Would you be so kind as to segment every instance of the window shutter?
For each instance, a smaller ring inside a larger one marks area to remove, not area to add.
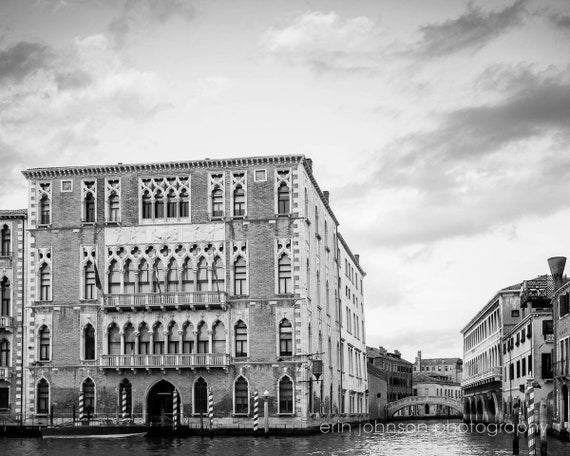
[[[560,296],[560,314],[559,316],[561,317],[569,313],[569,293]]]

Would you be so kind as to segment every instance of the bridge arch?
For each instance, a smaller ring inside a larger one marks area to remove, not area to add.
[[[441,406],[445,406],[456,411],[459,415],[463,415],[463,405],[461,401],[442,396],[409,396],[396,401],[390,402],[387,406],[387,417],[390,418],[397,412],[408,407],[416,406],[424,406],[424,410],[429,410],[434,406],[440,405]]]

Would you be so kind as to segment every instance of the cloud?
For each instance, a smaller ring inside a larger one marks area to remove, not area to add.
[[[555,25],[558,28],[565,31],[570,31],[570,14],[565,14],[559,11],[548,13],[548,17],[551,23]]]
[[[118,47],[123,47],[129,34],[136,30],[140,31],[145,30],[157,24],[162,24],[176,17],[179,17],[185,20],[190,20],[194,18],[195,14],[194,6],[190,0],[126,0],[123,5],[120,15],[111,22],[108,27],[110,33]]]
[[[53,56],[51,51],[45,44],[23,41],[15,44],[5,49],[0,50],[0,82],[9,82],[21,80],[35,73],[43,68],[48,67]]]
[[[436,24],[431,24],[420,27],[421,39],[416,45],[415,53],[420,56],[431,58],[444,56],[466,50],[478,50],[511,28],[521,23],[526,15],[525,0],[518,0],[510,6],[498,11],[484,12],[472,3],[468,4],[466,12],[456,18]]]

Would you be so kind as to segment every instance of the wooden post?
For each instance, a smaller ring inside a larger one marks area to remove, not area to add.
[[[518,434],[519,414],[519,409],[518,405],[513,408],[513,421],[514,425],[513,444],[513,455],[519,455],[519,438]]]
[[[265,390],[264,395],[264,400],[265,398],[264,405],[264,429],[265,437],[269,436],[268,435],[269,429],[269,407],[268,400],[269,392]]]
[[[547,407],[546,400],[540,400],[540,430],[539,428],[540,434],[540,456],[547,456],[547,443],[546,439],[547,419]]]

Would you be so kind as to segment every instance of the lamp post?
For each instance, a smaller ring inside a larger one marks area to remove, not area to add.
[[[264,430],[266,438],[268,436],[269,428],[269,407],[268,403],[269,393],[266,389],[263,394],[264,396]]]

